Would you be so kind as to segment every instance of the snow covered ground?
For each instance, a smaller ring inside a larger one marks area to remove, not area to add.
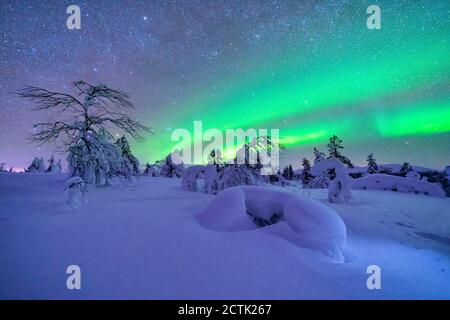
[[[345,263],[337,264],[323,259],[323,255],[311,249],[301,248],[278,235],[289,226],[284,221],[262,228],[250,228],[239,231],[218,231],[204,226],[199,220],[201,214],[215,196],[181,189],[180,179],[143,177],[136,183],[91,190],[87,194],[89,203],[74,211],[66,205],[64,196],[65,176],[61,174],[19,173],[0,173],[0,298],[84,298],[205,299],[310,299],[319,298],[358,299],[376,299],[425,298],[450,299],[450,199],[387,191],[365,190],[352,190],[354,198],[349,204],[331,204],[327,202],[327,190],[305,190],[295,187],[283,188],[288,191],[316,199],[337,212],[345,223],[347,231],[347,243],[344,251]],[[66,267],[74,264],[81,268],[81,290],[67,290],[66,285]],[[370,265],[378,265],[381,269],[381,290],[368,290],[366,268]]]

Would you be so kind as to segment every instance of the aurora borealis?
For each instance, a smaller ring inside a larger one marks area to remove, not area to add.
[[[225,1],[148,1],[116,4],[112,1],[78,1],[83,16],[81,30],[70,31],[64,28],[66,2],[47,4],[34,1],[2,2],[0,18],[0,72],[1,76],[0,97],[0,138],[1,161],[22,168],[37,154],[48,155],[54,147],[28,145],[26,139],[36,118],[52,116],[30,114],[27,104],[14,98],[10,93],[23,84],[32,84],[63,91],[67,83],[78,79],[109,84],[129,91],[136,106],[136,118],[153,128],[155,134],[147,137],[146,142],[131,145],[141,162],[156,161],[169,153],[175,143],[170,141],[170,133],[177,128],[192,130],[194,120],[202,120],[204,128],[232,129],[243,128],[279,128],[282,142],[287,148],[284,160],[298,166],[303,156],[312,158],[312,147],[317,146],[324,151],[328,136],[336,134],[344,140],[346,154],[357,164],[363,164],[368,153],[373,152],[381,164],[408,161],[418,165],[440,168],[450,163],[450,2],[446,1]],[[371,4],[379,5],[382,12],[382,30],[369,30],[366,26],[366,8]]]

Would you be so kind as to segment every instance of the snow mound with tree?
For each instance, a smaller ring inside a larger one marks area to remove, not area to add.
[[[281,236],[293,242],[299,247],[310,248],[325,254],[335,263],[344,263],[343,249],[346,241],[346,226],[338,214],[331,208],[315,200],[306,198],[289,192],[256,186],[244,186],[226,189],[213,199],[199,217],[200,223],[207,228],[220,231],[241,231],[256,226],[261,227],[284,222],[290,227],[285,229]]]
[[[424,181],[404,177],[382,174],[373,174],[352,180],[352,189],[386,190],[408,193],[421,194],[438,197],[445,197],[445,193],[438,185]]]
[[[348,170],[338,158],[332,157],[331,158],[322,160],[318,163],[313,166],[312,170],[312,174],[317,175],[323,174],[329,170],[333,170],[335,177],[329,184],[328,191],[328,198],[329,202],[336,203],[346,203],[350,201],[353,197],[350,188],[353,179],[348,175]]]

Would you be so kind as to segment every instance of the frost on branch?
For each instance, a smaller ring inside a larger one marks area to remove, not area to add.
[[[22,88],[15,93],[19,96],[33,102],[36,106],[34,110],[53,110],[59,119],[49,122],[42,122],[34,125],[35,131],[30,140],[41,144],[58,142],[63,151],[68,152],[68,162],[71,176],[82,177],[84,182],[98,186],[108,185],[110,180],[115,177],[123,177],[130,181],[132,175],[138,172],[138,161],[130,152],[128,142],[124,139],[114,144],[110,130],[119,130],[138,140],[142,140],[141,131],[150,131],[147,127],[137,121],[131,119],[127,113],[134,108],[127,94],[121,91],[109,88],[103,84],[95,86],[83,81],[76,81],[73,85],[77,94],[73,95],[51,91],[46,89],[30,86]],[[31,166],[29,171],[40,170],[40,165],[36,163]]]

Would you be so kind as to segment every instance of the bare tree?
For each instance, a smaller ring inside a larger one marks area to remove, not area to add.
[[[109,88],[103,84],[95,86],[83,81],[78,81],[73,83],[77,95],[56,92],[33,86],[24,87],[16,92],[18,96],[27,99],[36,105],[34,109],[39,111],[50,110],[57,114],[56,120],[49,122],[41,122],[34,125],[35,133],[30,137],[31,141],[41,143],[51,143],[61,139],[64,151],[69,152],[69,166],[72,165],[71,171],[73,176],[82,176],[86,183],[106,184],[109,177],[117,175],[125,175],[127,163],[120,158],[120,165],[111,162],[117,161],[120,154],[108,140],[112,138],[111,129],[117,128],[126,133],[137,140],[143,140],[141,132],[145,131],[149,133],[150,129],[139,122],[130,118],[127,112],[131,111],[134,107],[128,95],[121,91]]]

